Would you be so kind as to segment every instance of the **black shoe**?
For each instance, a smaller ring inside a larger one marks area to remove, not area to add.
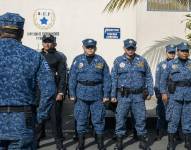
[[[174,141],[175,134],[171,133],[169,133],[168,136],[168,141],[167,150],[175,150],[175,139]]]
[[[63,141],[59,141],[61,142],[56,143],[56,149],[59,150],[66,150],[66,148],[64,144],[63,145]]]
[[[123,150],[123,136],[116,136],[117,140],[116,147],[115,145],[114,150]]]
[[[79,135],[78,136],[78,140],[79,138],[78,143],[78,147],[77,145],[76,150],[84,150],[84,148],[85,138],[83,134]]]
[[[148,144],[148,139],[146,135],[140,135],[139,137],[140,143],[139,144],[139,148],[143,150],[151,150]]]

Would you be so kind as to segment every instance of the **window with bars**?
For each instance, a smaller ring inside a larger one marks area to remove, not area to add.
[[[190,11],[191,9],[191,0],[147,0],[147,7],[148,11]]]

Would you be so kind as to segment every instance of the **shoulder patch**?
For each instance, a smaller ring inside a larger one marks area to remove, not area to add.
[[[166,69],[167,65],[166,64],[162,64],[162,68],[165,69]]]
[[[79,63],[78,68],[80,69],[84,67],[84,65],[81,61],[81,63]]]
[[[50,68],[47,62],[45,61],[43,61],[43,64],[46,70],[50,70]]]
[[[120,68],[124,68],[125,67],[125,63],[123,62],[122,61],[119,65]]]

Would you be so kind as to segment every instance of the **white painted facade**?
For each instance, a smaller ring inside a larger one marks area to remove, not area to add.
[[[101,54],[105,58],[111,68],[111,66],[115,57],[123,53],[123,40],[127,38],[133,38],[137,40],[138,44],[138,53],[142,54],[157,40],[161,40],[169,36],[175,36],[183,38],[185,37],[185,23],[180,23],[184,19],[184,15],[188,12],[161,12],[147,11],[147,3],[148,2],[144,1],[135,7],[131,7],[119,12],[115,13],[108,14],[103,12],[104,8],[109,1],[109,0],[47,0],[13,0],[9,1],[5,0],[0,0],[0,14],[7,12],[15,12],[20,14],[25,17],[26,21],[25,28],[25,34],[23,40],[24,44],[31,47],[35,49],[41,49],[41,40],[36,40],[36,36],[28,36],[27,33],[30,32],[59,32],[59,35],[57,39],[58,44],[57,49],[65,53],[68,58],[68,63],[70,67],[73,58],[77,55],[83,52],[81,45],[82,45],[81,41],[86,38],[95,38],[98,42],[98,49],[97,53]],[[49,9],[53,10],[55,17],[55,23],[53,27],[49,29],[39,29],[34,23],[33,15],[36,9]],[[104,27],[116,27],[121,29],[121,39],[104,39]]]

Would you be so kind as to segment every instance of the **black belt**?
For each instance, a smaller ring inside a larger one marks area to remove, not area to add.
[[[102,81],[78,81],[78,83],[83,85],[86,86],[95,86],[99,84],[102,84],[104,82]]]
[[[118,92],[120,93],[122,97],[126,97],[126,99],[129,95],[130,94],[139,94],[143,93],[144,88],[140,87],[142,88],[134,89],[132,89],[124,87],[120,87],[122,88],[117,88]]]
[[[7,112],[35,112],[36,111],[36,107],[34,106],[0,106],[0,113]]]
[[[118,88],[116,89],[120,92],[124,91],[125,93],[132,94],[138,94],[142,93],[144,89],[142,88],[135,89],[125,88]]]
[[[191,87],[191,82],[187,81],[177,81],[176,83],[175,81],[175,86],[184,87]]]

